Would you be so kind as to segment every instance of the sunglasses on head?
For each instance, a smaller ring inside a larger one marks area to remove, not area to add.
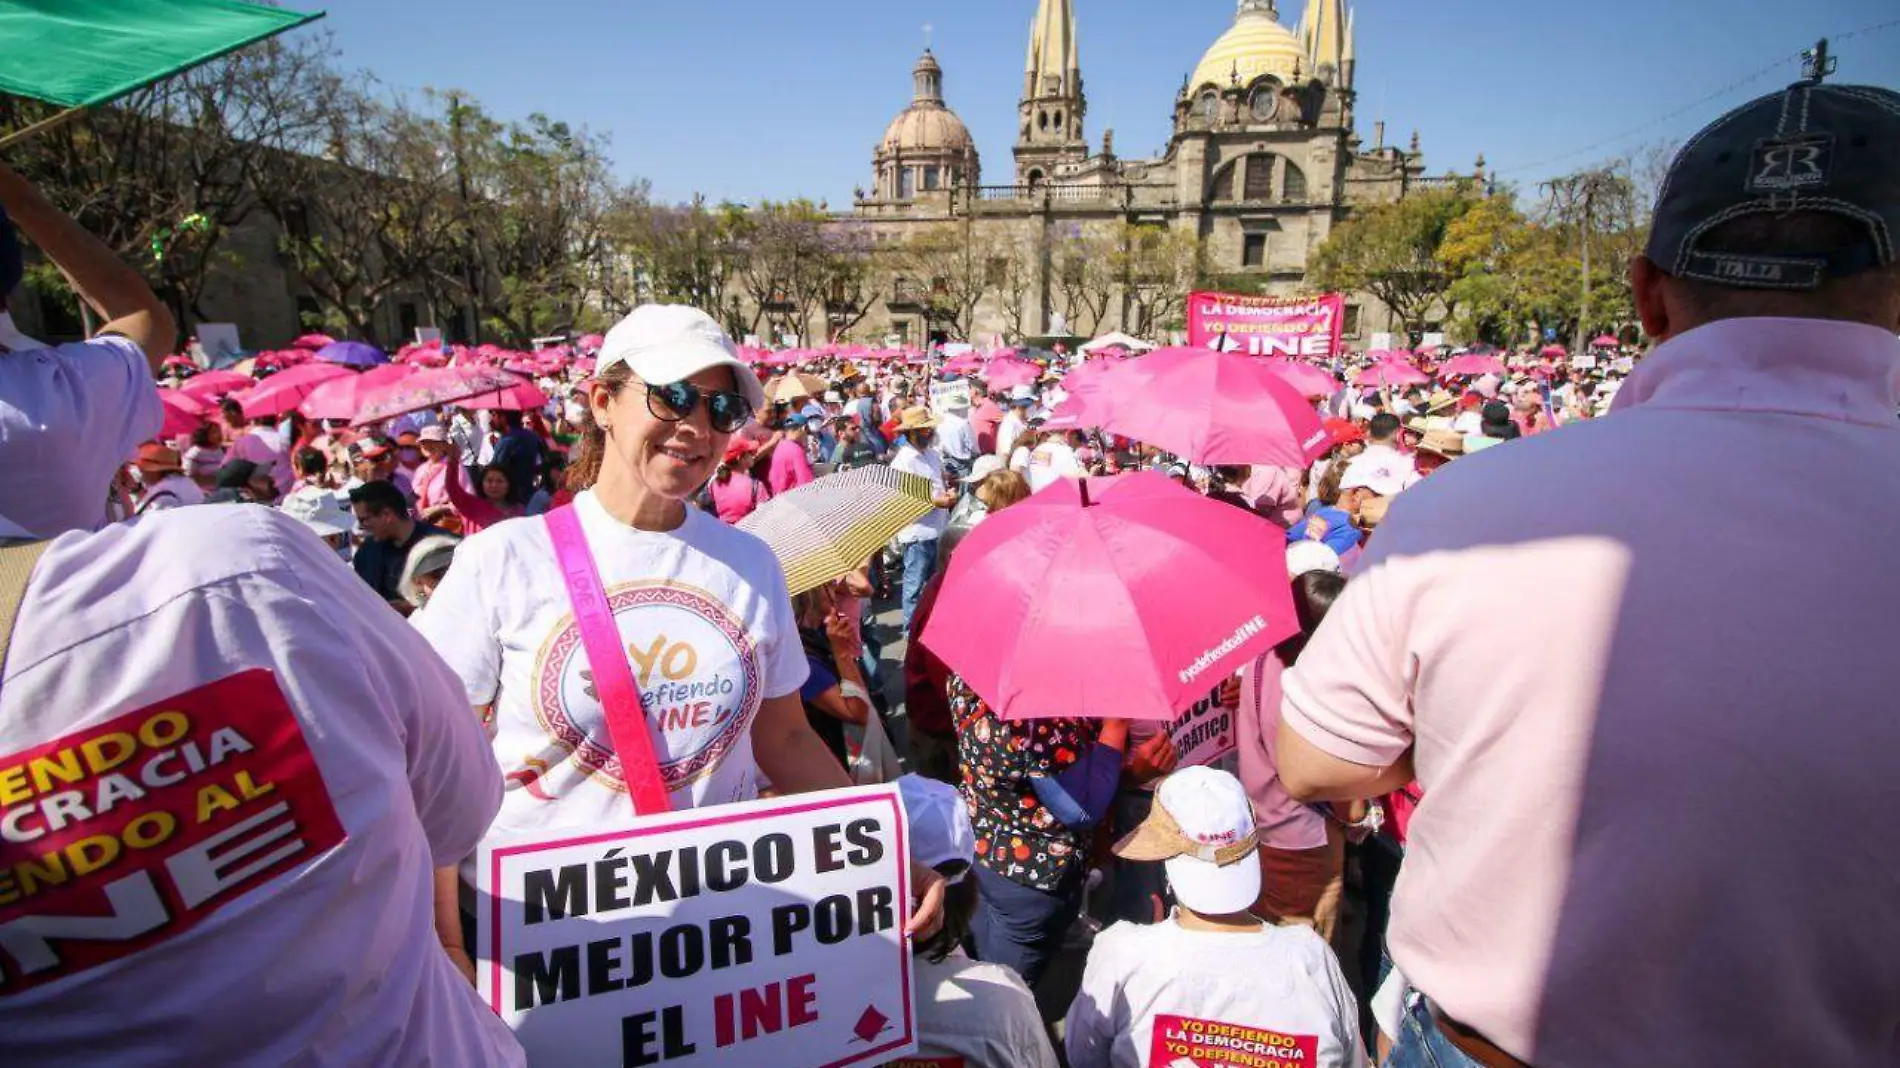
[[[656,417],[667,422],[682,421],[690,417],[703,401],[706,406],[710,426],[716,432],[729,434],[744,426],[752,416],[752,407],[742,393],[704,390],[687,382],[682,381],[660,385],[646,384],[649,411]]]

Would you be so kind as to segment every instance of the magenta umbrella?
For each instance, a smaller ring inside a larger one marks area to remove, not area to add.
[[[258,383],[247,375],[232,371],[214,370],[203,372],[190,378],[180,387],[180,391],[203,400],[249,389]]]
[[[546,404],[546,396],[527,379],[499,368],[458,366],[418,372],[370,394],[352,418],[353,425],[367,425],[412,412],[452,405],[474,409],[527,410]]]
[[[1290,360],[1268,362],[1268,369],[1283,379],[1304,397],[1328,397],[1340,388],[1340,381],[1330,373],[1312,365]]]
[[[323,382],[354,375],[348,368],[328,363],[311,363],[288,369],[274,375],[250,389],[235,395],[247,418],[279,416],[296,408]]]
[[[959,354],[945,362],[942,369],[947,372],[955,374],[966,374],[980,370],[983,366],[983,360],[972,352]]]
[[[1564,357],[1568,355],[1568,351],[1564,346],[1552,344],[1545,346],[1539,350],[1539,356],[1547,359]]]
[[[291,346],[295,348],[315,352],[333,343],[335,339],[320,333],[312,333],[298,337],[291,342]]]
[[[327,420],[349,420],[363,407],[371,395],[416,373],[416,367],[399,364],[389,364],[324,382],[313,388],[298,407],[309,418]]]
[[[1042,377],[1043,370],[1040,365],[1013,357],[1000,357],[989,362],[980,374],[991,390],[1004,390],[1034,383]]]
[[[1480,354],[1468,354],[1453,357],[1439,368],[1439,377],[1474,377],[1490,374],[1502,376],[1507,373],[1504,363],[1494,355]]]
[[[1596,337],[1591,343],[1592,347],[1618,347],[1622,344],[1619,338],[1607,334]]]
[[[1362,371],[1352,379],[1352,384],[1360,388],[1383,388],[1424,384],[1431,382],[1430,376],[1407,364],[1395,362],[1381,362]]]
[[[1108,402],[1102,428],[1160,447],[1198,464],[1256,464],[1303,468],[1319,456],[1327,445],[1319,414],[1303,395],[1261,359],[1235,353],[1185,347],[1158,349],[1135,361],[1119,365],[1105,373],[1096,392]]]
[[[189,394],[172,389],[160,388],[158,392],[164,415],[159,437],[165,441],[188,435],[202,424],[210,409],[205,402]]]
[[[1004,720],[1107,714],[1166,720],[1205,695],[1219,681],[1298,630],[1285,569],[1285,534],[1264,519],[1181,488],[1159,473],[1146,472],[1084,483],[1065,478],[972,529],[955,554],[920,642],[961,676]]]

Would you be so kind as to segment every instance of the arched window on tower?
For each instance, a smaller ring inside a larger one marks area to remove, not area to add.
[[[1053,125],[1057,132],[1062,132],[1064,128],[1063,125],[1063,112],[1059,110],[1054,114]]]
[[[899,168],[898,177],[898,199],[903,200],[911,199],[914,195],[915,187],[915,170],[908,167]]]
[[[1263,201],[1270,200],[1272,195],[1272,175],[1275,159],[1272,154],[1255,154],[1245,160],[1246,170],[1242,200],[1250,201]]]
[[[1239,165],[1235,164],[1224,167],[1217,173],[1210,188],[1209,199],[1213,202],[1229,202],[1233,201],[1235,171]]]
[[[1212,123],[1217,119],[1219,104],[1219,96],[1213,89],[1203,91],[1199,99],[1198,108],[1200,117],[1204,122]]]
[[[1049,124],[1049,117],[1047,111],[1038,111],[1038,129],[1041,131],[1047,131]]]
[[[1285,164],[1285,170],[1282,189],[1282,199],[1289,202],[1303,202],[1309,197],[1306,177],[1301,169],[1289,159]]]
[[[1025,180],[1029,190],[1034,191],[1040,187],[1044,177],[1043,172],[1039,169],[1032,169],[1025,175]]]
[[[1257,86],[1253,92],[1250,103],[1250,109],[1253,120],[1257,122],[1268,122],[1274,120],[1279,104],[1279,84],[1269,79]]]
[[[926,166],[923,170],[922,186],[925,191],[937,191],[940,187],[940,169],[935,166]]]

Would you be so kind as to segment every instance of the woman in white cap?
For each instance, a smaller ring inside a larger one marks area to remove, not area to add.
[[[1286,1063],[1311,1068],[1358,1068],[1365,1063],[1356,1001],[1330,948],[1309,926],[1270,926],[1249,911],[1261,888],[1254,814],[1242,784],[1231,774],[1207,767],[1190,767],[1173,773],[1159,785],[1148,819],[1113,848],[1117,856],[1163,863],[1177,906],[1167,921],[1151,925],[1116,923],[1095,937],[1081,987],[1066,1017],[1065,1044],[1070,1068],[1140,1068],[1211,1063]]]
[[[689,306],[638,307],[608,332],[598,358],[579,445],[568,472],[575,502],[532,521],[501,523],[462,542],[451,570],[414,622],[462,679],[469,701],[490,723],[495,755],[510,786],[490,836],[594,826],[623,820],[636,813],[751,800],[767,781],[780,794],[849,786],[849,777],[808,726],[799,692],[808,672],[781,566],[765,543],[686,504],[711,474],[729,439],[764,402],[761,384],[715,321]],[[941,898],[940,880],[924,875],[930,893],[917,920],[927,920]],[[438,894],[446,907],[457,892],[451,868],[438,874]],[[440,934],[454,957],[463,935],[447,922]],[[597,662],[597,648],[625,661]]]

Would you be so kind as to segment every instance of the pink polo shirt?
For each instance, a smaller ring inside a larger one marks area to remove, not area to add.
[[[1340,760],[1385,766],[1411,748],[1423,792],[1392,907],[1391,950],[1398,967],[1445,1011],[1539,1068],[1763,1063],[1763,1057],[1819,1065],[1892,1065],[1900,1049],[1900,781],[1892,765],[1900,746],[1900,421],[1900,341],[1876,328],[1839,322],[1759,318],[1705,325],[1659,347],[1624,384],[1613,415],[1455,461],[1396,499],[1360,570],[1285,680],[1287,726]]]

